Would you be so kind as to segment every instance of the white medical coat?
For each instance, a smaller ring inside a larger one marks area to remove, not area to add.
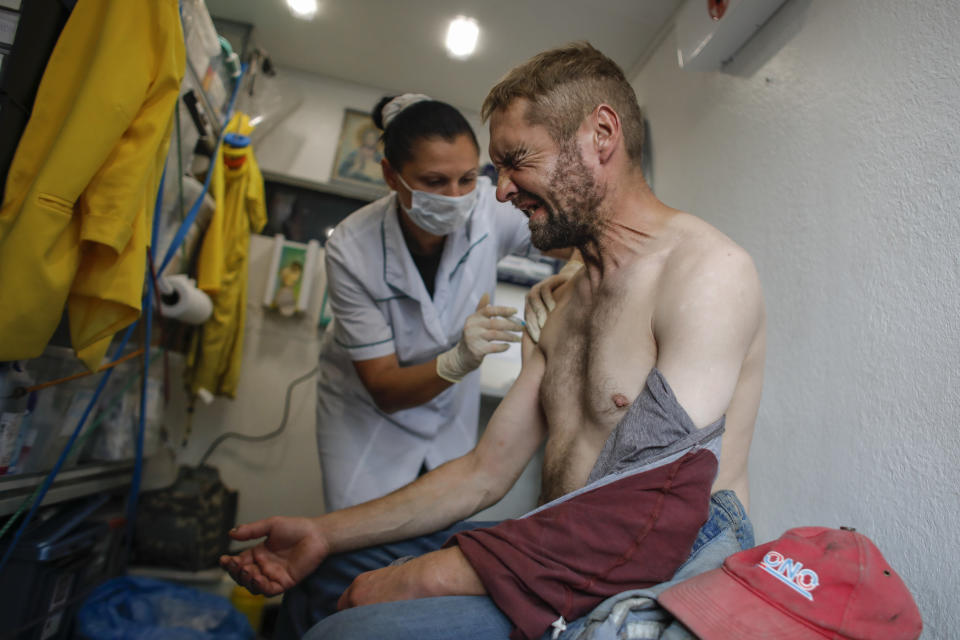
[[[476,208],[465,225],[447,237],[437,273],[432,300],[402,236],[395,192],[363,207],[340,223],[327,242],[325,262],[330,308],[334,319],[322,339],[317,394],[317,437],[327,510],[335,510],[384,495],[414,480],[423,465],[431,469],[472,449],[477,439],[481,372],[476,370],[423,405],[386,414],[378,409],[357,373],[352,362],[396,354],[401,367],[428,361],[457,344],[464,324],[484,293],[494,296],[497,261],[509,254],[531,250],[526,217],[511,205],[497,202],[491,181],[482,177],[476,187],[480,192]]]

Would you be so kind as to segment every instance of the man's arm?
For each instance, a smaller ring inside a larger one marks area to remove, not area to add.
[[[487,593],[481,580],[459,548],[454,546],[426,554],[398,566],[391,566],[360,574],[344,592],[338,602],[338,610],[382,602],[454,595],[483,595]]]
[[[457,545],[423,555],[398,566],[391,566],[360,574],[339,599],[338,608],[342,609],[381,602],[452,595],[485,595],[486,590],[477,573]],[[499,458],[508,455],[509,443],[496,436],[488,439],[487,434],[507,429],[518,419],[532,419],[540,436],[534,449],[546,434],[546,421],[539,404],[539,386],[545,370],[545,357],[529,336],[523,338],[523,368],[520,375],[492,417],[476,450],[490,468],[495,467]],[[503,480],[510,480],[500,493],[500,497],[512,486],[525,466],[525,461],[520,467],[505,465],[501,471]]]
[[[678,401],[697,427],[703,427],[716,420],[727,411],[737,385],[741,369],[749,349],[762,325],[763,305],[759,279],[751,258],[741,249],[729,243],[693,257],[685,257],[666,267],[660,287],[653,320],[653,329],[658,351],[657,366],[670,385]]]
[[[312,519],[272,518],[238,527],[230,533],[235,540],[247,540],[265,536],[266,540],[238,555],[221,557],[221,565],[239,583],[256,593],[275,595],[293,586],[316,568],[327,555],[403,539],[435,531],[467,517],[499,500],[518,478],[545,436],[546,427],[539,403],[539,386],[545,369],[542,357],[526,359],[520,375],[491,418],[477,446],[469,453],[437,468],[411,484],[379,499]]]
[[[526,361],[517,379],[494,413],[475,448],[465,455],[441,466],[410,484],[380,499],[328,514],[320,518],[328,534],[332,554],[433,532],[465,518],[494,503],[506,493],[520,475],[547,433],[539,402],[539,387],[545,366],[542,359],[538,361]]]

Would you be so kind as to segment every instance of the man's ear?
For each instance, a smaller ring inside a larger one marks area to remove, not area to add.
[[[383,176],[385,181],[390,188],[395,191],[398,191],[397,184],[397,176],[395,171],[390,164],[388,160],[385,157],[381,159],[381,167]]]
[[[622,134],[621,123],[618,113],[609,105],[602,103],[592,112],[593,136],[593,144],[600,163],[605,164],[609,162],[622,142]]]

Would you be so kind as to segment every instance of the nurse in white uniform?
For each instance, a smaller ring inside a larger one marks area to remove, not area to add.
[[[479,147],[470,125],[454,107],[419,95],[407,94],[378,103],[373,119],[384,132],[383,175],[393,192],[351,214],[335,228],[325,247],[329,301],[334,320],[322,341],[318,382],[317,437],[327,510],[334,510],[379,497],[413,481],[424,468],[429,470],[470,450],[476,442],[480,394],[479,366],[485,354],[508,349],[507,341],[519,341],[522,326],[511,318],[518,310],[488,305],[496,285],[496,263],[506,255],[530,250],[526,217],[511,205],[497,202],[491,181],[478,175]]]

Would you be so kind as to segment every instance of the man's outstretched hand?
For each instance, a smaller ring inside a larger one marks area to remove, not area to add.
[[[279,594],[291,588],[317,568],[329,553],[329,545],[314,521],[307,518],[291,517],[273,517],[239,526],[230,531],[230,536],[236,540],[243,541],[266,537],[263,541],[235,555],[224,555],[220,557],[220,565],[239,584],[247,588],[251,593],[271,596]]]

